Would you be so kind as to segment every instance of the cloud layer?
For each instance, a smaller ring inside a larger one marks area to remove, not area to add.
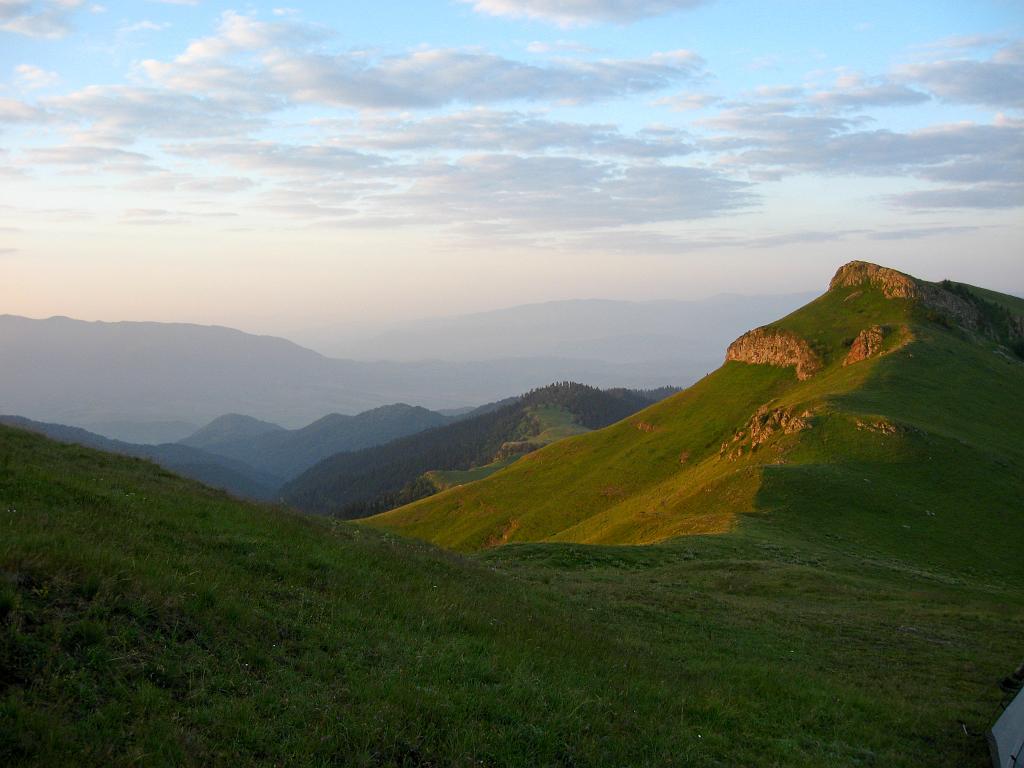
[[[838,69],[797,84],[775,84],[740,93],[718,93],[710,63],[693,51],[656,52],[635,58],[607,57],[579,45],[534,46],[521,58],[480,48],[425,47],[404,51],[340,49],[331,31],[279,15],[267,20],[229,10],[210,34],[195,38],[174,55],[141,60],[125,82],[89,85],[54,94],[62,75],[28,62],[12,66],[13,89],[0,98],[0,129],[7,134],[44,126],[47,133],[0,157],[5,178],[84,177],[131,195],[152,194],[160,203],[125,205],[121,221],[147,225],[237,214],[287,226],[378,227],[419,226],[467,235],[520,238],[530,233],[603,234],[635,227],[678,225],[757,212],[774,182],[805,176],[900,180],[903,187],[878,194],[872,203],[892,211],[1002,210],[1024,206],[1024,68],[1024,46],[1018,41],[964,40],[917,52],[915,62],[877,74]],[[625,22],[691,7],[695,1],[476,0],[475,9],[492,14],[527,16],[560,23]],[[0,26],[22,34],[64,35],[78,0],[43,2],[0,0]],[[1000,111],[983,119],[939,121],[896,129],[879,121],[887,110],[945,109],[952,103]],[[580,118],[580,106],[621,105],[625,100],[664,120],[621,122]],[[841,238],[806,232],[745,240],[746,247],[773,247]],[[647,248],[678,245],[677,237],[647,231]]]

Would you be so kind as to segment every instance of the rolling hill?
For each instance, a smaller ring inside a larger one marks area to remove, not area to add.
[[[302,510],[348,518],[361,517],[383,509],[389,509],[406,500],[427,496],[450,484],[483,476],[524,454],[565,437],[610,424],[666,396],[672,389],[638,391],[618,389],[604,391],[570,381],[537,389],[496,408],[485,407],[446,426],[425,431],[377,447],[331,456],[287,483],[282,489],[282,497]]]
[[[294,477],[319,462],[337,453],[355,451],[382,444],[429,428],[449,424],[454,419],[424,408],[402,404],[394,404],[377,408],[352,416],[334,413],[325,416],[302,428],[290,431],[249,417],[229,415],[217,419],[180,443],[242,462],[285,480]]]
[[[892,513],[832,506],[838,494],[823,473],[823,492],[789,513],[811,514],[813,527],[743,525],[724,536],[691,536],[644,548],[551,544],[510,545],[468,557],[356,525],[238,501],[141,460],[53,442],[34,434],[0,425],[0,764],[7,766],[264,765],[594,767],[684,765],[705,768],[727,765],[982,768],[990,764],[984,735],[1006,697],[995,683],[1018,664],[1024,617],[1019,543],[1023,530],[1019,505],[985,511],[998,492],[984,489],[991,472],[930,518],[904,497]],[[941,523],[925,552],[892,548],[933,522]],[[993,444],[988,461],[1005,460],[1006,443]],[[947,489],[963,479],[930,475]],[[977,544],[998,542],[1005,542],[976,557]],[[854,475],[853,494],[868,486]]]
[[[1019,552],[1005,533],[1024,516],[1024,322],[1019,299],[955,283],[931,284],[873,264],[854,262],[840,269],[824,295],[783,319],[744,335],[730,346],[724,366],[689,389],[608,428],[555,443],[483,479],[373,517],[365,523],[468,552],[511,542],[546,541],[627,544],[652,543],[683,535],[721,533],[738,529],[798,532],[801,537],[869,540],[887,555],[972,566],[999,563],[1009,572],[1021,572]]]

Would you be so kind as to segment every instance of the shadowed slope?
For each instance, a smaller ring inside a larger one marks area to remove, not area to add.
[[[880,558],[841,536],[809,543],[785,528],[683,539],[653,547],[509,546],[472,559],[358,527],[241,502],[172,475],[145,461],[101,453],[0,426],[0,764],[7,766],[253,765],[588,766],[740,765],[982,768],[989,764],[983,735],[1001,699],[995,682],[1019,661],[1014,650],[1024,630],[1019,574],[986,560],[975,573],[951,575]],[[1005,537],[1020,541],[1020,515]]]

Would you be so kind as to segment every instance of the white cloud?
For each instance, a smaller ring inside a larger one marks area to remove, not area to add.
[[[218,34],[192,42],[181,55],[170,61],[145,60],[141,67],[155,83],[179,91],[281,99],[292,102],[363,108],[433,108],[455,103],[481,104],[508,101],[549,101],[581,103],[658,91],[703,76],[703,59],[688,50],[657,53],[642,59],[611,59],[528,63],[477,50],[424,48],[406,54],[375,56],[360,51],[335,54],[312,52],[306,44],[323,36],[322,32],[286,22],[267,23],[229,12],[223,16]]]
[[[1003,108],[1024,109],[1024,41],[1018,40],[999,49],[987,60],[963,58],[937,60],[905,66],[897,72],[901,77],[925,87],[943,100],[954,103],[972,104]]]
[[[24,90],[35,90],[49,87],[57,83],[61,79],[57,73],[43,69],[34,65],[26,64],[22,64],[15,67],[15,83]]]
[[[0,124],[7,123],[13,123],[34,122],[45,119],[45,115],[40,110],[33,106],[18,100],[0,97]]]
[[[675,111],[693,111],[706,108],[719,101],[718,97],[703,93],[681,93],[676,95],[660,98],[653,103],[658,106],[666,106]]]
[[[237,135],[260,128],[265,124],[263,119],[252,115],[247,105],[225,100],[128,85],[90,86],[68,95],[46,99],[42,102],[52,114],[74,121],[90,142],[121,144],[134,142],[140,136],[182,138],[215,137]]]
[[[810,97],[813,103],[826,108],[842,110],[847,109],[861,109],[874,106],[909,106],[923,103],[932,99],[929,94],[912,88],[902,83],[896,83],[883,78],[866,79],[858,74],[849,74],[838,78],[833,88],[815,93]]]
[[[78,145],[64,145],[52,147],[27,149],[23,154],[30,164],[63,166],[80,173],[106,172],[131,175],[151,172],[157,169],[151,164],[151,158],[141,153],[106,147]]]
[[[982,184],[966,187],[913,191],[890,196],[890,202],[899,207],[921,210],[962,209],[1004,209],[1024,207],[1024,184]]]
[[[595,52],[595,49],[585,44],[570,40],[556,40],[554,41],[533,41],[527,45],[526,50],[530,53],[546,55],[546,54],[559,53],[589,54]]]
[[[580,154],[650,158],[682,156],[695,151],[688,135],[676,129],[651,127],[631,136],[625,135],[614,125],[574,123],[553,120],[537,114],[479,108],[417,119],[407,116],[367,115],[357,122],[334,122],[326,125],[335,129],[332,138],[345,144],[385,151],[434,151],[441,150],[539,153],[551,150],[566,150]]]
[[[71,30],[71,14],[83,4],[85,0],[0,0],[0,30],[37,38],[45,38],[54,39],[66,36]]]
[[[122,25],[118,31],[123,34],[130,34],[139,32],[156,31],[161,31],[168,28],[171,25],[167,22],[155,22],[148,20],[143,20],[136,22]]]
[[[347,174],[379,169],[389,164],[385,158],[342,147],[323,145],[302,145],[286,144],[267,141],[247,141],[234,143],[199,143],[166,147],[170,153],[183,157],[200,160],[205,164],[224,164],[247,171],[291,178],[312,176],[324,180],[334,174]]]
[[[658,164],[634,166],[592,161],[573,157],[528,156],[483,154],[463,157],[453,162],[423,167],[409,190],[388,197],[388,204],[404,211],[418,212],[428,221],[459,222],[500,232],[520,232],[526,229],[569,231],[711,217],[751,205],[749,185],[729,179],[711,170]]]
[[[476,11],[491,15],[542,20],[564,26],[608,22],[623,24],[698,6],[705,0],[460,0],[472,5]]]

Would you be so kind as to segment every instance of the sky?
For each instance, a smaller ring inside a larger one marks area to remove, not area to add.
[[[928,279],[953,278],[1024,296],[1024,5],[1017,0],[900,2],[804,0],[452,0],[244,3],[209,0],[0,0],[0,314],[213,323],[279,335],[306,328],[381,324],[567,298],[661,299],[822,290],[836,267],[854,258],[884,263]]]

